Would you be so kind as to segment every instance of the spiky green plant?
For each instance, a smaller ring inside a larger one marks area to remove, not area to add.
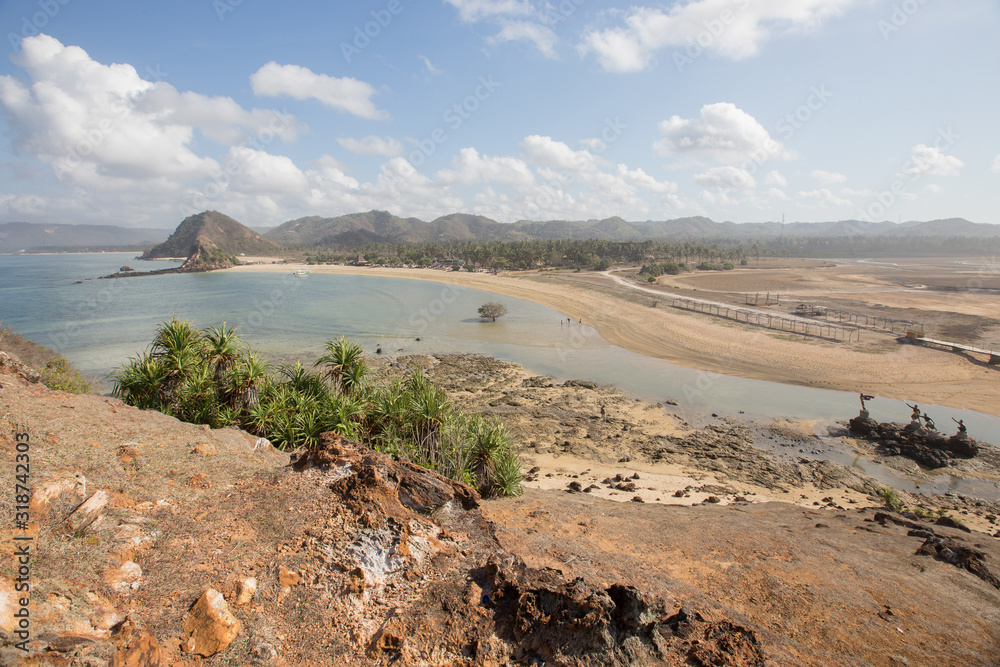
[[[346,340],[343,335],[338,339],[325,342],[326,353],[317,359],[314,366],[326,366],[325,372],[332,381],[339,386],[341,376],[348,372],[354,367],[363,362],[363,350],[360,345]]]

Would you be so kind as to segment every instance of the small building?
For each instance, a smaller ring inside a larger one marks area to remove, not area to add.
[[[356,259],[353,263],[354,266],[367,266],[368,262],[360,252]]]

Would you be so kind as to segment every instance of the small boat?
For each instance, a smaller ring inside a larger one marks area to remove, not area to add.
[[[294,272],[293,271],[293,275],[297,277],[304,277],[310,274],[307,270],[298,270]]]

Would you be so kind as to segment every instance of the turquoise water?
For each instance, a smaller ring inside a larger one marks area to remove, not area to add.
[[[372,276],[311,275],[299,279],[289,273],[243,273],[221,272],[94,280],[127,264],[141,271],[173,265],[166,262],[136,262],[130,253],[0,257],[0,321],[38,343],[60,351],[87,375],[101,380],[104,391],[111,389],[106,375],[147,346],[158,323],[177,315],[202,327],[229,321],[255,349],[286,361],[299,356],[307,363],[320,354],[325,340],[344,335],[362,345],[370,355],[380,346],[387,355],[446,352],[480,353],[515,362],[538,374],[613,383],[632,396],[653,401],[677,400],[680,406],[669,409],[696,423],[709,414],[763,418],[782,417],[837,422],[857,414],[857,394],[786,385],[686,369],[610,345],[592,327],[561,323],[565,316],[551,308],[474,289],[429,282]],[[950,417],[964,419],[974,437],[1000,443],[1000,418],[971,411],[928,405],[922,406],[941,426],[951,425]],[[873,419],[907,421],[911,411],[900,401],[878,397],[870,406]],[[479,304],[496,299],[508,305],[509,314],[496,322],[483,322],[475,315]]]

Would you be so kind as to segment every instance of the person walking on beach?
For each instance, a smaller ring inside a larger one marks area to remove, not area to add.
[[[602,404],[600,407],[600,411],[601,419],[602,421],[606,421],[606,413],[605,406]]]

